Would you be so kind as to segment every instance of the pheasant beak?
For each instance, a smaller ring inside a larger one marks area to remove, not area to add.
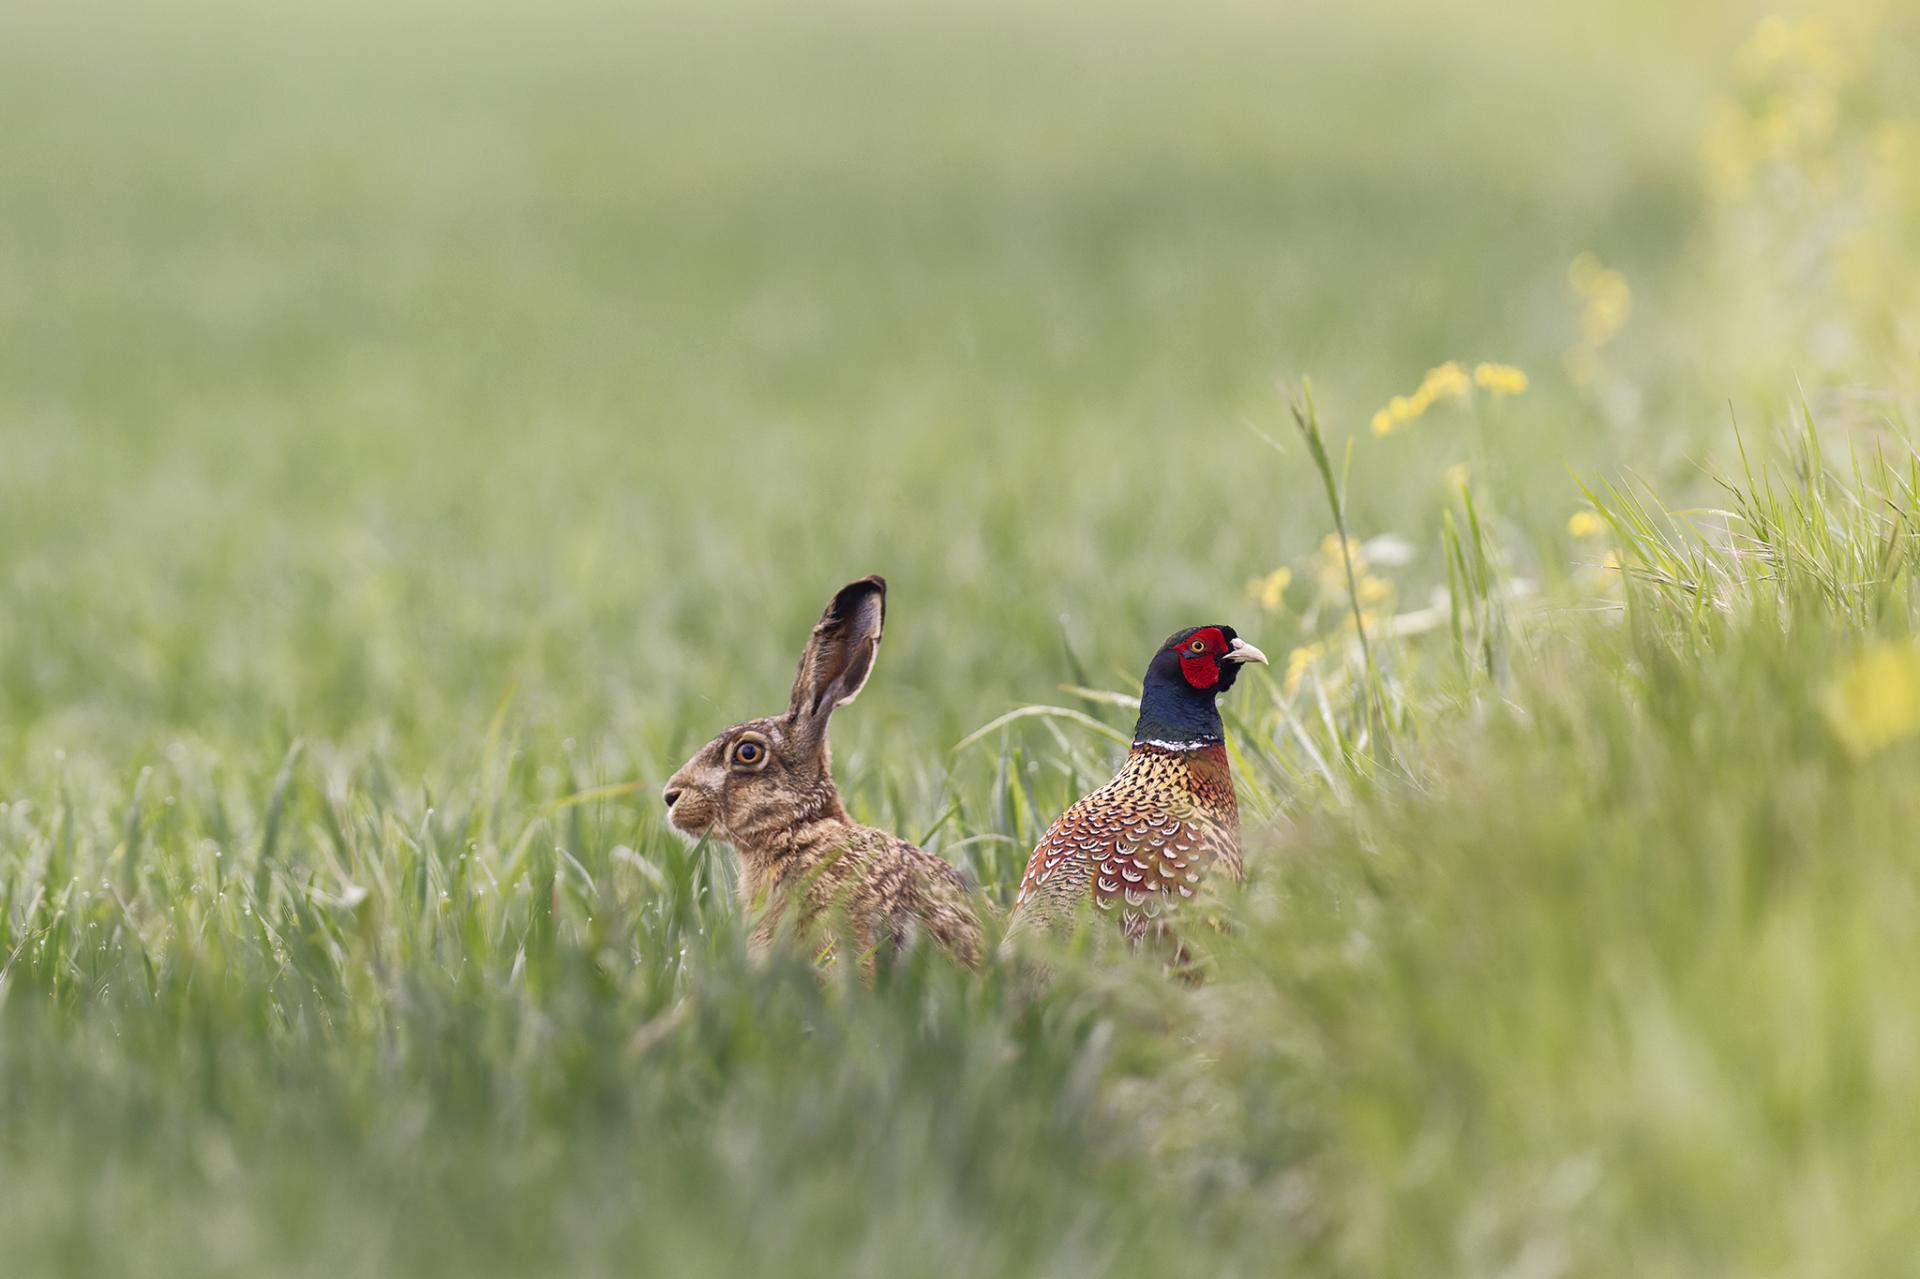
[[[1268,659],[1262,651],[1236,636],[1230,643],[1229,650],[1224,656],[1223,660],[1235,663],[1247,663],[1268,664]]]

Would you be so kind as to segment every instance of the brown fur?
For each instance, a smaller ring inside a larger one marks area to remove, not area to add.
[[[907,841],[849,819],[831,775],[827,728],[833,710],[855,699],[871,672],[882,636],[886,585],[878,576],[850,583],[832,599],[804,649],[787,713],[735,725],[702,748],[669,781],[664,791],[673,825],[691,836],[709,835],[732,844],[741,859],[740,894],[747,909],[760,912],[749,939],[755,954],[764,954],[784,927],[821,952],[850,948],[870,975],[877,950],[898,951],[917,931],[926,933],[960,963],[974,967],[980,957],[980,928],[963,881],[950,865]]]

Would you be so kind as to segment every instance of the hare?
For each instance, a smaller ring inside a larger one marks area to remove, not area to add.
[[[672,825],[690,837],[710,836],[733,845],[741,860],[740,895],[746,908],[762,910],[748,941],[753,954],[765,955],[784,920],[825,952],[850,944],[868,976],[880,946],[896,952],[919,929],[968,968],[978,963],[982,936],[963,881],[950,864],[904,840],[850,820],[830,773],[827,728],[833,711],[854,701],[872,671],[883,634],[886,582],[872,575],[841,588],[828,605],[803,652],[786,713],[735,725],[701,748],[666,784],[663,795]],[[835,935],[842,921],[852,936]]]

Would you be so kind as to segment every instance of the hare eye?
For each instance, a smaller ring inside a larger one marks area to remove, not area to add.
[[[746,766],[753,766],[759,764],[764,757],[764,748],[759,742],[748,740],[737,744],[734,751],[734,759],[735,763]]]

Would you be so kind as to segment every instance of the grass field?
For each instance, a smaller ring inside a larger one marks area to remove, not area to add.
[[[1770,1275],[1907,1274],[1920,1250],[1920,978],[1919,472],[1909,440],[1920,398],[1920,32],[1898,5],[1849,0],[1771,18],[1757,5],[1220,4],[607,5],[77,6],[29,1],[0,11],[0,1252],[7,1275]],[[1112,765],[1150,647],[1179,625],[1226,620],[1277,658],[1230,695],[1252,880],[1198,990],[1127,962],[1067,964],[1043,993],[1000,964],[970,976],[918,955],[871,988],[796,960],[750,966],[725,848],[688,848],[664,826],[660,782],[720,727],[781,707],[804,632],[838,583],[877,570],[893,584],[886,650],[867,693],[836,721],[837,774],[854,814],[926,842],[1004,908],[1035,835]],[[1326,491],[1288,405],[1308,378],[1362,567],[1348,599]]]

